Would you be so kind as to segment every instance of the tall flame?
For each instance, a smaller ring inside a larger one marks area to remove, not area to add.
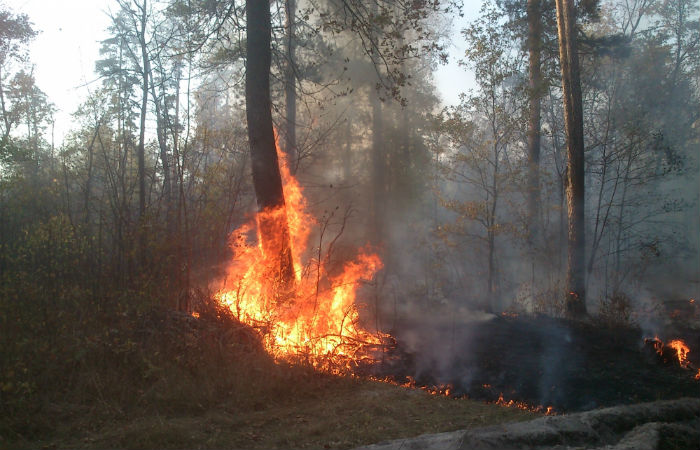
[[[277,151],[283,183],[285,207],[259,212],[254,219],[239,228],[231,235],[231,243],[234,254],[222,288],[217,295],[218,300],[230,309],[239,320],[260,330],[267,351],[276,358],[287,359],[304,358],[315,366],[335,371],[341,371],[369,356],[366,350],[381,345],[382,335],[365,330],[359,323],[359,312],[355,300],[356,290],[361,280],[370,280],[382,266],[381,258],[367,249],[362,249],[354,260],[346,263],[340,272],[329,273],[328,258],[322,255],[318,248],[314,249],[315,255],[309,255],[308,240],[316,220],[309,214],[302,188],[291,174],[284,156],[277,144]],[[271,231],[280,238],[285,232],[284,227],[288,226],[294,270],[293,286],[282,286],[275,275],[279,270],[279,259],[265,254],[260,237],[260,224],[276,224],[281,229]],[[254,229],[258,236],[256,245],[249,241]]]
[[[687,355],[690,351],[689,347],[681,340],[677,339],[669,342],[668,346],[675,350],[679,363],[681,367],[688,367],[689,363],[688,358],[687,360]]]

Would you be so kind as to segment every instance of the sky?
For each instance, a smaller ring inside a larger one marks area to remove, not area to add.
[[[46,94],[57,110],[55,118],[55,142],[60,143],[64,135],[73,127],[71,115],[82,101],[86,99],[90,91],[97,87],[94,65],[99,55],[99,41],[105,38],[109,19],[106,12],[109,1],[99,0],[1,0],[12,12],[27,14],[39,34],[29,46],[30,61],[34,64],[34,74],[37,85]]]
[[[39,34],[30,45],[30,57],[34,67],[34,74],[38,86],[56,107],[54,135],[57,145],[73,127],[72,114],[91,91],[97,88],[99,82],[94,72],[94,65],[99,56],[99,42],[107,37],[106,30],[110,22],[107,12],[114,2],[110,0],[1,0],[12,12],[27,14]],[[458,104],[460,93],[473,84],[473,76],[462,67],[458,66],[457,61],[464,53],[464,45],[458,31],[465,26],[469,17],[474,17],[478,12],[481,0],[465,0],[465,18],[455,20],[452,31],[453,43],[448,49],[450,53],[449,64],[438,68],[435,74],[435,80],[444,104]]]

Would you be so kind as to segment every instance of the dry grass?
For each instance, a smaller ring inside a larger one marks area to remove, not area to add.
[[[533,418],[533,413],[470,401],[434,396],[422,391],[381,383],[320,374],[306,367],[277,364],[263,351],[256,334],[219,309],[211,308],[196,321],[191,316],[150,309],[101,312],[78,310],[89,322],[78,322],[79,315],[63,314],[51,334],[42,334],[17,326],[0,349],[0,448],[345,448],[402,437]],[[55,345],[44,345],[48,339]]]
[[[235,404],[223,404],[197,414],[174,415],[157,413],[144,416],[125,417],[115,421],[105,417],[91,419],[82,414],[71,423],[59,423],[53,438],[34,441],[13,442],[16,448],[238,448],[263,449],[292,448],[332,448],[343,449],[386,440],[529,419],[537,416],[529,412],[471,401],[431,395],[423,391],[395,386],[383,383],[349,380],[337,380],[327,384],[307,398],[288,399],[280,404],[260,405],[258,410],[241,411]]]

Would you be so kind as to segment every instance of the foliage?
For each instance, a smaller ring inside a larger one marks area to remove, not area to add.
[[[631,299],[625,294],[621,292],[618,292],[613,294],[609,297],[600,301],[598,312],[600,318],[602,322],[610,326],[627,326],[631,325],[632,312],[633,312]]]
[[[81,410],[99,405],[100,414],[124,418],[134,411],[147,411],[191,414],[225,402],[244,412],[261,403],[277,403],[323,384],[319,377],[309,377],[310,369],[277,366],[262,349],[257,333],[234,320],[229,312],[220,308],[204,294],[197,294],[199,318],[163,309],[143,298],[134,304],[139,292],[125,292],[116,297],[95,297],[89,292],[75,289],[67,295],[50,296],[42,292],[33,293],[36,299],[19,299],[6,292],[4,298],[13,298],[14,302],[3,302],[2,307],[2,403],[1,434],[12,440],[50,436],[52,428],[50,420],[51,408],[70,404]]]
[[[693,229],[697,227],[697,154],[697,107],[697,78],[698,56],[697,9],[688,2],[639,1],[629,2],[589,2],[579,5],[579,36],[583,44],[580,54],[584,109],[586,192],[587,289],[593,298],[616,298],[615,292],[636,292],[640,289],[659,290],[647,277],[651,273],[663,273],[669,265],[696,267],[699,243]],[[528,249],[523,200],[528,190],[524,182],[527,110],[527,78],[524,65],[519,64],[528,48],[525,1],[486,2],[480,16],[463,31],[468,43],[465,61],[476,71],[478,88],[456,109],[441,117],[444,144],[437,149],[445,163],[446,180],[441,187],[446,210],[438,233],[462,253],[463,276],[476,273],[475,285],[487,278],[485,268],[492,267],[511,285],[503,287],[504,307],[521,292],[528,291],[528,302],[558,294],[565,261],[562,249],[566,247],[564,134],[551,1],[544,3],[543,57],[542,146],[539,176],[542,188],[540,208],[543,238],[538,248]],[[491,229],[494,243],[508,241],[515,245],[496,245],[494,255],[478,251],[477,242],[488,238]],[[689,272],[682,270],[675,273],[678,288],[687,289]],[[490,208],[495,202],[493,221],[488,220]],[[484,225],[483,232],[477,232],[476,224]]]

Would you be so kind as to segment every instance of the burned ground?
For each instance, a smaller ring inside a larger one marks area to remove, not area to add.
[[[690,367],[681,367],[677,360],[668,360],[668,350],[659,355],[652,346],[645,345],[643,332],[639,328],[622,326],[615,327],[601,326],[593,322],[577,323],[559,319],[520,316],[516,317],[496,317],[491,320],[462,323],[438,323],[428,327],[409,322],[402,323],[396,330],[397,344],[376,374],[403,383],[414,378],[416,385],[449,387],[450,395],[495,402],[502,396],[502,402],[523,402],[531,407],[552,406],[556,412],[584,411],[600,407],[682,397],[700,397],[700,381],[693,378],[700,364],[700,331],[689,327],[679,328],[660,339],[683,339],[691,350],[688,357]]]

